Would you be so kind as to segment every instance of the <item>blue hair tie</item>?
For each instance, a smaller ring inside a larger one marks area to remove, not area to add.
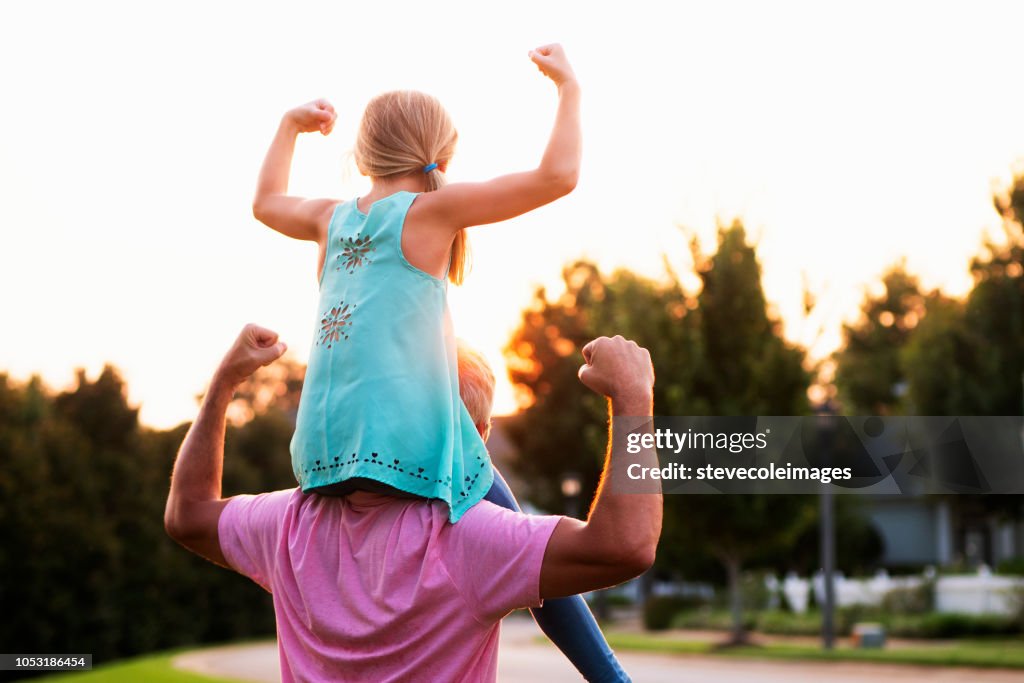
[[[423,169],[424,173],[428,173],[438,168],[438,164],[436,163],[431,163],[423,167]]]

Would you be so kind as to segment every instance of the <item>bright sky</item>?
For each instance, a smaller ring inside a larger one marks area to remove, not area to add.
[[[448,175],[452,181],[481,179],[534,166],[543,150],[556,102],[554,89],[527,60],[528,49],[553,40],[563,42],[584,87],[585,160],[580,186],[570,197],[509,223],[474,230],[475,270],[450,297],[457,331],[496,363],[536,284],[556,288],[563,263],[579,256],[660,276],[663,253],[681,270],[689,263],[682,225],[711,245],[716,220],[741,216],[759,240],[766,289],[795,339],[811,339],[818,321],[827,324],[815,350],[820,355],[836,345],[840,320],[853,316],[866,285],[902,254],[927,283],[959,294],[968,288],[967,264],[985,231],[999,226],[990,201],[993,183],[1006,182],[1024,153],[1024,91],[1021,87],[1023,3],[835,2],[634,2],[209,3],[32,2],[0,4],[0,57],[4,105],[0,120],[0,282],[4,329],[0,366],[19,379],[38,371],[55,388],[71,382],[75,366],[96,371],[108,360],[123,370],[146,423],[164,428],[194,416],[196,395],[242,324],[253,320],[277,330],[304,361],[316,316],[315,246],[288,240],[255,222],[249,207],[258,166],[283,111],[320,95],[334,102],[340,117],[333,135],[300,140],[291,191],[308,196],[353,197],[369,187],[347,158],[364,102],[379,91],[409,86],[439,96],[460,129],[460,148]],[[822,299],[816,324],[799,321],[802,272]],[[507,381],[499,390],[498,410],[514,408]]]

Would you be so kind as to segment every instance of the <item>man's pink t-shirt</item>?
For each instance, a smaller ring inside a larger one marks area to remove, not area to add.
[[[273,593],[283,681],[496,681],[500,619],[515,608],[540,606],[539,577],[545,549],[559,517],[520,514],[483,501],[468,510],[456,525],[449,524],[445,504],[360,493],[346,498],[306,495],[295,489],[254,496],[235,496],[222,511],[219,523],[220,548],[231,567]]]

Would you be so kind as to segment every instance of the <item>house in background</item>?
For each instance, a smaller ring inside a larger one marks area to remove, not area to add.
[[[915,496],[875,496],[865,502],[866,515],[883,540],[884,549],[880,564],[887,568],[960,565],[971,568],[984,564],[993,567],[1004,561],[1024,556],[1024,520],[1008,521],[972,506],[969,497],[934,496],[919,495]]]

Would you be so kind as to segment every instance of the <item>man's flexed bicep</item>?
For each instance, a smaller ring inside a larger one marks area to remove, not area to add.
[[[609,436],[608,451],[596,498],[586,522],[567,518],[561,520],[551,536],[544,559],[541,575],[541,595],[545,598],[560,597],[615,585],[639,575],[652,565],[660,534],[662,518],[662,494],[629,494],[613,492],[607,482],[612,472],[626,464],[621,458],[625,450],[619,442],[625,437],[613,429]],[[649,429],[652,412],[653,371],[648,351],[621,337],[603,337],[590,342],[583,350],[585,364],[579,369],[580,380],[589,388],[608,397],[613,417],[637,420],[636,429]],[[630,455],[630,462],[656,466],[657,458],[652,448]]]
[[[165,527],[169,535],[188,549],[220,565],[228,566],[220,546],[218,527],[221,514],[228,501],[221,498],[221,489],[227,409],[237,386],[257,369],[272,362],[281,356],[286,348],[274,332],[255,325],[247,325],[223,359],[211,382],[197,417],[185,437],[175,462],[165,513]]]
[[[165,511],[165,527],[169,535],[182,546],[194,553],[222,567],[232,568],[222,551],[219,536],[219,522],[223,510],[231,499],[220,499],[191,505],[187,511],[172,511],[169,506]]]

